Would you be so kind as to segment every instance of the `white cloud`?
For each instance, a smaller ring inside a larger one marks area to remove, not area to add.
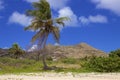
[[[120,6],[120,0],[90,0],[94,3],[95,3],[97,8],[106,9],[110,10],[120,16],[120,8],[119,10]]]
[[[68,2],[68,0],[47,0],[50,4],[52,9],[56,10],[59,9],[60,9],[66,6]]]
[[[60,46],[60,44],[59,43],[55,43],[54,46]]]
[[[26,1],[31,3],[34,2],[38,2],[40,0],[26,0]]]
[[[34,45],[29,49],[26,51],[31,52],[38,49],[38,46],[36,45]]]
[[[108,22],[107,17],[103,16],[104,15],[100,15],[92,16],[90,15],[88,18],[83,16],[82,15],[79,19],[82,24],[97,23],[107,23]]]
[[[4,8],[2,0],[0,0],[0,10]]]
[[[90,22],[89,19],[83,16],[82,15],[79,19],[82,24],[88,24]]]
[[[9,47],[5,47],[2,49],[9,49]]]
[[[59,9],[60,9],[66,6],[69,0],[47,0],[50,4],[52,9],[56,10]],[[34,2],[38,2],[40,0],[26,0],[26,1],[31,3]]]
[[[68,17],[72,20],[65,22],[67,26],[77,26],[78,25],[78,21],[77,17],[71,9],[70,7],[65,7],[63,8],[58,11],[59,15],[58,17]]]
[[[28,26],[31,22],[31,18],[26,16],[25,14],[21,14],[18,12],[13,12],[13,13],[9,18],[9,23],[15,23],[19,24],[23,26]]]

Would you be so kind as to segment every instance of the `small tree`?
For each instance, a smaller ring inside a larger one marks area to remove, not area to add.
[[[20,48],[18,44],[14,43],[10,49],[9,50],[10,55],[11,54],[17,59],[26,52],[24,51]]]
[[[116,49],[118,50],[112,51],[110,52],[109,56],[112,57],[120,57],[120,49]]]

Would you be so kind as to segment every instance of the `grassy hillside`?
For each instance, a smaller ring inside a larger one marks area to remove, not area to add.
[[[7,58],[0,58],[0,74],[12,73],[16,73],[31,72],[42,72],[43,66],[41,61],[30,60],[26,59],[21,59],[23,60],[19,59],[15,59],[6,57]],[[51,70],[57,72],[63,72],[61,71],[68,72],[83,72],[85,71],[81,69],[81,67],[82,61],[80,61],[76,59],[62,59],[56,62],[56,61],[47,60],[48,65],[54,67],[56,67],[55,70]]]
[[[0,72],[1,74],[6,73],[13,73],[26,72],[35,72],[39,71],[39,70],[42,65],[38,62],[36,62],[32,60],[26,60],[28,59],[24,60],[17,59],[7,58],[0,58]]]
[[[105,57],[107,58],[99,57],[95,57],[87,58],[88,57],[81,59],[68,58],[62,59],[58,61],[52,61],[51,59],[47,59],[47,62],[49,66],[54,67],[54,70],[50,70],[48,71],[57,72],[79,72],[77,73],[86,72],[120,72],[120,58],[118,57],[119,58]],[[42,72],[45,70],[42,70],[43,68],[42,62],[40,61],[31,60],[25,59],[16,59],[5,57],[7,58],[3,57],[5,58],[0,58],[0,74],[13,73],[22,73],[37,72]]]

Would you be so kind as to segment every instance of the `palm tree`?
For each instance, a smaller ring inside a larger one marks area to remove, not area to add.
[[[59,43],[60,35],[60,31],[58,26],[62,25],[63,27],[64,25],[64,21],[66,21],[70,19],[67,17],[62,17],[53,19],[51,13],[51,11],[49,3],[45,0],[41,0],[38,2],[34,2],[33,4],[34,10],[28,10],[26,14],[28,15],[26,16],[29,16],[33,18],[32,21],[31,25],[27,26],[25,29],[26,30],[32,30],[36,31],[36,33],[32,38],[31,42],[33,42],[37,41],[38,45],[38,47],[40,50],[45,48],[45,47],[49,34],[52,34],[56,42]],[[46,55],[44,52],[42,55],[42,61],[44,66],[43,69],[49,69],[47,65],[45,59]]]
[[[18,44],[14,43],[10,49],[9,48],[9,53],[15,55],[13,56],[17,59],[18,58],[25,53],[19,46]]]

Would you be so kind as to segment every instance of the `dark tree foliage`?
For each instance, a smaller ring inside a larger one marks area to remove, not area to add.
[[[20,48],[18,44],[14,43],[16,44],[13,44],[11,48],[10,47],[9,52],[12,56],[13,54],[13,57],[17,58],[16,59],[20,57],[21,55],[25,54],[25,51],[24,51]]]
[[[98,57],[94,57],[92,58],[87,61],[86,62],[83,66],[84,67],[89,70],[91,71],[98,72],[119,72],[120,70],[120,58],[118,57],[113,57],[115,58],[111,57],[100,57],[96,58]]]
[[[120,49],[116,49],[118,50],[112,51],[110,52],[109,56],[112,57],[120,57]]]

